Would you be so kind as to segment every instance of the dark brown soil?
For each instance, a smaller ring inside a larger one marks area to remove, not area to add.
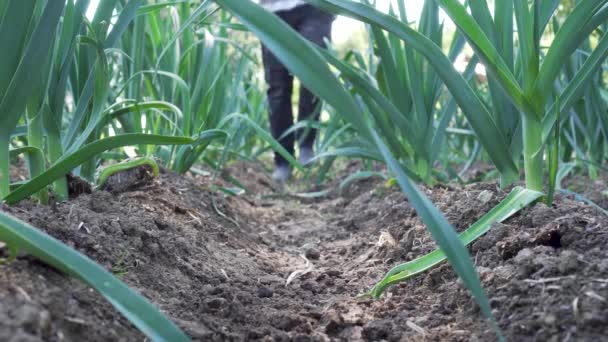
[[[576,175],[565,179],[563,187],[583,196],[602,208],[608,210],[608,174],[601,174],[594,180],[592,180],[587,177]]]
[[[268,177],[252,165],[243,165],[230,171],[252,191],[240,197],[227,197],[211,189],[215,182],[209,177],[183,177],[165,173],[154,183],[134,191],[114,194],[98,191],[46,208],[26,202],[5,210],[59,238],[118,274],[125,282],[151,300],[194,339],[201,341],[471,341],[496,340],[493,333],[467,292],[446,264],[388,290],[380,300],[360,299],[356,296],[367,290],[393,266],[431,251],[435,246],[417,216],[398,189],[384,187],[381,182],[361,181],[342,195],[313,200],[277,194]],[[559,195],[554,209],[539,203],[494,228],[470,247],[499,324],[510,341],[599,341],[608,334],[608,218],[585,205]],[[24,255],[11,264],[0,266],[0,341],[115,341],[143,340],[143,336],[95,292]],[[424,190],[459,230],[466,228],[505,196],[494,184],[480,183],[465,187],[439,187]]]
[[[16,162],[10,165],[10,178],[11,182],[16,182],[23,181],[27,179],[28,173],[27,167],[24,159],[18,158]]]

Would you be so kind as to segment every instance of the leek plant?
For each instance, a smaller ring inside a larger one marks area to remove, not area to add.
[[[488,71],[493,104],[499,109],[490,108],[467,83],[437,46],[407,25],[393,17],[382,13],[366,5],[344,0],[310,0],[311,3],[332,12],[347,15],[393,33],[426,58],[451,93],[467,118],[480,143],[501,173],[503,186],[519,179],[517,163],[521,157],[519,152],[522,147],[526,185],[531,190],[540,191],[544,190],[544,147],[554,129],[557,113],[566,113],[583,95],[585,87],[602,64],[608,51],[608,36],[604,35],[583,65],[577,70],[574,78],[559,95],[562,100],[558,109],[554,111],[553,86],[560,76],[562,64],[593,31],[608,18],[608,10],[605,0],[579,2],[561,26],[545,55],[541,60],[541,37],[558,5],[559,1],[534,1],[530,7],[526,0],[510,0],[498,2],[492,17],[487,1],[481,0],[470,1],[471,15],[458,0],[437,0],[438,4],[451,18]],[[518,28],[518,44],[509,36],[512,29],[508,22],[513,15]],[[518,129],[521,129],[521,144],[519,138]]]
[[[314,4],[334,13],[344,14],[395,34],[411,48],[422,54],[442,80],[462,110],[479,141],[501,173],[503,186],[518,179],[518,165],[523,151],[525,179],[530,198],[517,206],[507,205],[501,209],[517,209],[538,198],[544,189],[544,173],[549,172],[548,202],[551,201],[558,171],[558,154],[561,130],[560,120],[579,101],[608,54],[608,36],[604,34],[595,48],[581,64],[575,66],[573,76],[570,80],[561,77],[563,61],[574,53],[596,28],[608,18],[606,1],[580,1],[561,26],[545,55],[540,54],[541,37],[558,5],[558,1],[533,1],[531,8],[526,0],[502,1],[496,4],[493,17],[486,1],[470,1],[471,13],[457,0],[436,0],[455,23],[488,71],[488,87],[491,101],[487,101],[467,83],[437,46],[422,35],[390,15],[385,15],[366,5],[343,0],[309,0]],[[369,293],[377,297],[386,286],[406,279],[438,262],[441,252],[437,251],[395,268]],[[470,243],[472,232],[477,230],[483,219],[460,236],[463,243]],[[513,25],[510,21],[514,16],[518,30],[518,45],[512,33]],[[552,147],[547,151],[548,167],[544,169],[545,148],[548,144]],[[559,81],[563,82],[563,89],[555,93],[554,86]],[[594,134],[598,137],[601,130],[594,126]],[[605,111],[600,110],[598,115],[605,116]],[[447,255],[452,265],[457,263]]]
[[[212,1],[202,1],[196,8],[186,1],[161,11],[150,12],[144,17],[136,18],[133,25],[122,38],[122,46],[132,57],[122,65],[121,79],[123,83],[114,96],[138,103],[148,100],[169,102],[177,109],[169,117],[155,110],[142,110],[116,117],[113,125],[117,131],[126,133],[141,132],[160,134],[193,136],[204,134],[206,140],[196,146],[163,147],[156,149],[140,147],[138,153],[157,155],[170,168],[179,173],[184,173],[200,160],[222,160],[225,153],[236,153],[247,145],[252,146],[252,130],[237,120],[225,120],[233,113],[251,112],[250,120],[259,125],[263,122],[264,101],[257,84],[247,84],[246,80],[253,79],[257,62],[249,46],[245,46],[228,34],[241,28],[232,24],[230,14],[220,10]],[[221,150],[221,155],[203,156],[203,152],[212,152]],[[213,146],[214,140],[225,143]]]
[[[116,44],[135,16],[156,9],[145,4],[142,0],[129,1],[101,0],[93,21],[88,22],[84,15],[89,5],[89,0],[46,1],[24,0],[11,0],[0,3],[0,42],[6,50],[0,65],[0,134],[0,201],[14,203],[37,193],[37,199],[45,203],[48,195],[47,188],[52,182],[56,197],[66,198],[68,193],[65,175],[81,166],[77,171],[89,179],[96,164],[97,156],[107,150],[138,144],[198,145],[202,140],[198,137],[171,136],[137,133],[114,135],[108,133],[107,119],[141,108],[130,103],[113,103],[109,95],[114,86],[112,65],[107,56],[118,52]],[[142,332],[155,341],[187,341],[187,336],[147,301],[98,265],[69,247],[34,228],[0,211],[0,239],[8,245],[14,257],[17,250],[23,250],[66,273],[81,279],[101,293]],[[11,157],[24,154],[29,163],[30,179],[13,187],[9,183],[9,165]],[[167,103],[147,104],[149,109],[175,109]],[[20,139],[15,148],[10,148],[15,137]]]
[[[584,96],[584,92],[608,54],[608,36],[604,35],[584,63],[575,66],[573,72],[577,75],[565,82],[563,90],[556,95],[560,102],[555,100],[553,89],[555,82],[561,79],[561,72],[565,59],[572,55],[580,45],[587,41],[589,36],[597,27],[608,19],[607,1],[580,1],[555,33],[555,37],[543,58],[540,47],[543,34],[560,1],[533,1],[530,7],[528,1],[517,0],[501,2],[496,8],[495,18],[508,17],[514,13],[518,29],[517,74],[512,72],[507,63],[508,57],[500,55],[500,49],[511,49],[512,40],[502,41],[491,38],[504,33],[486,10],[488,4],[484,1],[471,1],[472,8],[483,9],[470,16],[457,1],[438,1],[442,7],[465,35],[469,43],[480,57],[490,74],[490,79],[497,84],[521,114],[524,166],[526,185],[529,189],[540,191],[544,189],[543,151],[550,138],[552,131],[558,128],[559,124],[556,119],[566,113]]]
[[[65,97],[59,99],[49,123],[58,123],[67,118],[69,122],[65,130],[61,131],[61,141],[64,151],[59,161],[86,145],[110,136],[110,124],[114,118],[125,116],[131,113],[144,110],[163,112],[179,112],[178,108],[169,103],[161,101],[135,102],[119,98],[113,94],[119,83],[121,75],[117,75],[116,66],[128,60],[120,46],[121,38],[129,28],[135,18],[155,11],[161,11],[159,7],[142,6],[145,2],[140,0],[126,2],[109,0],[100,2],[95,15],[90,24],[85,25],[86,29],[79,37],[80,44],[74,46],[73,63],[61,70],[65,72],[66,82],[60,84],[60,91],[65,92],[64,87],[69,86],[71,90],[70,94],[75,104],[73,112],[63,110]],[[82,166],[75,170],[78,175],[88,180],[92,180],[99,160],[96,156],[87,160]],[[108,25],[113,19],[114,13],[119,13],[115,22],[109,30]],[[144,134],[147,132],[128,132],[131,133]]]
[[[608,135],[608,107],[606,103],[608,99],[604,96],[605,92],[605,86],[602,73],[598,72],[592,79],[584,91],[582,98],[575,102],[569,113],[555,123],[561,125],[561,135],[562,147],[559,153],[559,158],[565,162],[570,162],[574,156],[575,162],[588,171],[589,176],[592,180],[597,178],[599,170],[606,159],[606,150]],[[591,39],[588,39],[570,58],[564,66],[563,75],[563,81],[557,82],[556,87],[560,92],[575,76],[577,71],[591,55]]]
[[[56,28],[60,20],[65,5],[63,1],[43,3],[32,0],[24,1],[10,1],[0,8],[0,43],[6,50],[0,68],[0,110],[3,114],[0,118],[0,198],[5,198],[10,191],[9,172],[11,137],[24,113],[28,108],[28,120],[30,131],[29,137],[33,144],[32,148],[40,152],[42,145],[41,122],[39,116],[40,102],[43,97],[45,85],[44,79],[45,64],[40,61],[49,60],[51,48],[56,34]],[[44,166],[37,163],[30,162],[30,169],[33,177],[42,172]]]
[[[199,39],[194,30],[203,28],[194,26],[200,21],[206,22],[213,12],[211,1],[202,1],[192,14],[190,3],[181,3],[174,7],[168,7],[162,11],[155,11],[136,19],[132,27],[123,38],[122,45],[131,57],[122,64],[124,83],[114,96],[125,98],[136,103],[151,99],[158,101],[169,100],[176,110],[168,117],[158,111],[142,108],[130,114],[116,117],[122,132],[128,133],[143,132],[176,135],[191,135],[205,131],[202,126],[203,116],[208,114],[207,108],[202,109],[201,98],[207,91],[217,90],[221,87],[208,87],[214,76],[220,75],[217,69],[209,73],[207,68],[218,68],[224,56],[219,55],[217,45],[211,44],[206,38]],[[183,173],[190,168],[177,164],[184,163],[191,165],[190,159],[196,160],[206,144],[197,147],[198,153],[186,157],[185,150],[192,150],[192,146],[176,150],[163,150],[159,154],[167,165]],[[139,154],[154,154],[153,150],[140,145]],[[210,123],[208,127],[216,125]]]
[[[89,22],[84,15],[89,5],[89,0],[47,1],[13,1],[3,7],[0,35],[4,46],[13,47],[2,67],[6,69],[1,80],[0,97],[4,98],[0,107],[8,114],[2,117],[0,164],[0,198],[9,203],[14,203],[37,193],[40,200],[46,202],[47,186],[53,182],[54,193],[60,200],[68,197],[66,174],[72,172],[92,182],[102,152],[131,145],[187,145],[188,149],[203,150],[210,140],[221,133],[203,129],[187,131],[153,132],[142,130],[127,131],[115,136],[117,130],[112,130],[114,121],[134,113],[154,113],[158,116],[167,117],[166,112],[181,117],[181,109],[166,101],[152,101],[142,98],[138,101],[120,98],[116,93],[125,79],[117,67],[132,60],[120,47],[121,38],[132,26],[133,19],[145,20],[153,17],[168,5],[145,5],[143,0],[127,1],[101,0],[93,19]],[[8,176],[8,157],[26,151],[31,173],[29,181],[14,186],[15,190],[11,193]],[[10,151],[11,139],[15,136],[24,136],[27,149]],[[193,15],[192,21],[199,19]]]
[[[324,53],[326,59],[340,71],[343,79],[351,85],[351,91],[358,95],[376,124],[381,135],[386,138],[391,151],[402,163],[412,179],[425,182],[430,185],[434,184],[433,167],[439,156],[445,140],[446,129],[457,110],[455,103],[451,97],[442,95],[442,83],[437,75],[420,54],[408,48],[392,33],[385,35],[381,29],[371,26],[369,34],[374,53],[369,58],[368,66],[364,57],[357,53],[353,53],[358,68],[336,58],[328,53]],[[425,2],[418,24],[418,32],[437,45],[441,45],[443,40],[443,26],[439,20],[439,7],[433,2]],[[452,63],[461,52],[464,46],[464,38],[458,34],[452,41],[448,55]],[[404,2],[399,2],[399,20],[403,23],[409,23]],[[476,64],[474,60],[466,72],[467,77],[471,77]]]

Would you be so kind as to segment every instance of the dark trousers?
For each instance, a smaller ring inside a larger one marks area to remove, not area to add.
[[[279,139],[294,124],[292,105],[293,77],[287,69],[266,47],[262,46],[263,61],[265,72],[265,79],[268,86],[267,95],[268,100],[271,131],[274,138],[279,140],[282,146],[293,155],[295,138],[297,138],[301,147],[312,148],[316,134],[316,130],[312,128],[297,132],[297,135],[289,134]],[[305,38],[321,47],[326,47],[324,39],[329,39],[331,34],[331,27],[334,17],[310,5],[303,5],[290,10],[275,12],[278,16]],[[298,121],[307,120],[318,120],[321,106],[318,99],[309,91],[301,86],[298,110]],[[277,153],[275,153],[275,164],[280,165],[286,165],[287,161]]]

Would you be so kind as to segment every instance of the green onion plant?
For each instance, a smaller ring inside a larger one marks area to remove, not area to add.
[[[452,97],[442,95],[442,83],[438,76],[420,54],[410,49],[395,35],[391,33],[385,34],[379,27],[369,26],[369,34],[374,53],[368,57],[368,64],[363,56],[353,53],[354,59],[359,68],[341,61],[326,53],[324,57],[339,70],[343,79],[352,86],[351,91],[360,96],[360,101],[365,104],[366,110],[375,122],[381,136],[385,137],[392,153],[401,161],[412,179],[430,184],[434,184],[433,167],[439,156],[445,140],[446,129],[456,112],[456,106]],[[439,7],[431,1],[424,4],[418,24],[418,32],[438,46],[443,42],[443,25],[439,20]],[[452,41],[448,54],[449,60],[453,63],[464,47],[464,38],[457,34]],[[409,23],[404,2],[398,2],[399,20],[403,23]],[[466,72],[467,77],[471,77],[476,64],[474,60]]]
[[[605,6],[606,1],[579,2],[561,26],[545,56],[541,59],[541,37],[558,5],[558,1],[534,1],[531,7],[526,0],[502,1],[497,5],[493,17],[486,1],[470,1],[472,12],[468,12],[463,4],[455,0],[441,0],[436,2],[451,18],[488,71],[489,86],[494,107],[489,107],[465,81],[439,47],[399,20],[365,5],[345,0],[311,0],[312,3],[330,11],[350,16],[395,34],[413,49],[422,54],[442,80],[462,110],[482,146],[501,173],[503,186],[519,179],[518,166],[521,155],[517,152],[523,149],[523,156],[526,185],[531,190],[542,191],[544,187],[544,147],[555,125],[556,111],[552,109],[554,102],[553,85],[559,77],[563,60],[572,54],[583,41],[607,18],[608,10]],[[583,91],[606,57],[607,39],[603,37],[585,62],[577,71],[576,76],[558,96],[562,98],[559,111],[566,112],[583,95]],[[514,16],[518,29],[517,42],[510,34],[512,27],[506,18]]]

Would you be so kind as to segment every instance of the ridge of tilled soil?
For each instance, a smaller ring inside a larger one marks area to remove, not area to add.
[[[232,172],[257,193],[226,199],[209,191],[210,179],[163,174],[153,186],[116,195],[98,191],[55,206],[42,207],[26,202],[14,208],[2,208],[59,238],[120,275],[126,283],[145,295],[197,341],[327,341],[494,340],[494,335],[462,285],[446,264],[388,290],[381,300],[359,299],[357,295],[371,287],[390,267],[433,250],[434,245],[417,216],[397,189],[387,189],[367,180],[356,184],[348,196],[303,202],[291,197],[278,198],[271,194],[268,180],[254,168],[242,167]],[[470,248],[501,327],[509,340],[526,341],[599,340],[608,335],[608,219],[586,206],[560,196],[554,209],[539,203],[494,228]],[[21,257],[14,263],[0,266],[0,340],[97,341],[116,340],[125,341],[140,340],[144,337],[95,292],[28,257]],[[458,229],[464,229],[506,196],[492,184],[477,184],[466,187],[438,187],[425,191]]]

